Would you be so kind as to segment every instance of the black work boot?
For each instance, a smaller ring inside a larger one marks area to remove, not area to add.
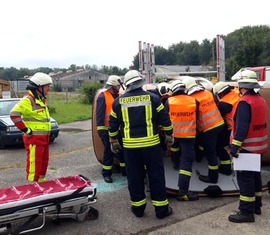
[[[261,212],[261,208],[255,209],[255,212],[253,212],[257,215],[261,215],[262,211]]]
[[[172,213],[173,215],[173,211],[171,207],[168,207],[168,209],[166,213],[162,214],[156,214],[156,216],[158,219],[162,219],[166,217],[171,215]]]
[[[194,201],[199,199],[198,195],[190,191],[186,190],[182,190],[180,189],[176,198],[179,201]]]
[[[136,209],[133,207],[131,207],[131,210],[134,215],[139,218],[143,217],[144,215],[144,210],[139,210],[138,208]]]
[[[211,180],[209,176],[199,175],[199,180],[200,180],[207,183],[217,183],[217,180]]]
[[[254,214],[250,214],[241,212],[236,213],[238,214],[230,215],[228,218],[228,219],[230,222],[239,223],[251,222],[255,222]]]
[[[104,181],[107,183],[112,183],[113,181],[111,176],[104,176]]]

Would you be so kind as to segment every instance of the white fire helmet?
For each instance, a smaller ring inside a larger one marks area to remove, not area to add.
[[[178,91],[185,91],[186,87],[186,85],[180,80],[174,80],[171,84],[171,88],[172,94],[173,94]]]
[[[143,86],[145,82],[145,80],[144,78],[139,71],[135,70],[131,70],[127,72],[124,77],[124,83],[127,88],[126,87],[126,91],[130,91],[138,88]]]
[[[171,84],[170,84],[166,82],[160,82],[162,83],[157,84],[157,89],[161,97],[162,96],[171,96],[172,94],[171,88]]]
[[[37,89],[37,88],[48,84],[52,84],[53,82],[52,83],[52,78],[48,75],[44,73],[40,72],[35,73],[31,78],[30,77],[29,83],[26,88],[27,89]]]
[[[188,90],[193,87],[197,85],[197,83],[195,79],[196,78],[194,78],[190,76],[184,76],[182,82],[183,83],[185,84],[187,90]]]
[[[121,79],[122,78],[116,75],[110,75],[108,78],[108,79],[104,88],[107,89],[112,88],[110,87],[115,86],[120,85]]]
[[[224,82],[221,81],[217,82],[215,85],[214,83],[213,90],[213,94],[216,95],[220,94],[221,93],[225,90],[230,87],[229,85]]]
[[[240,79],[238,81],[238,86],[239,88],[243,88],[250,89],[259,88],[261,87],[259,83],[258,82],[257,76],[255,72],[250,70],[245,70],[241,72]]]

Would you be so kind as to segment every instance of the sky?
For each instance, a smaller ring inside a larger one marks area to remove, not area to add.
[[[245,26],[270,25],[269,8],[269,0],[229,0],[225,1],[209,0],[188,0],[184,1],[176,0],[157,1],[147,0],[65,0],[48,0],[44,1],[38,0],[6,0],[1,2],[0,24],[1,28],[0,41],[0,67],[10,68],[9,67],[34,69],[39,67],[60,68],[67,68],[72,64],[79,66],[85,65],[108,66],[116,66],[120,68],[127,68],[132,64],[134,57],[139,51],[139,41],[167,48],[173,44],[195,40],[201,43],[205,38],[211,41],[218,35],[226,35]]]

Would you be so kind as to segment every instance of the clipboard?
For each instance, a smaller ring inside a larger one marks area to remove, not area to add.
[[[239,154],[238,158],[233,158],[233,169],[236,171],[253,171],[260,172],[261,170],[261,156],[260,154],[248,153],[237,153]]]

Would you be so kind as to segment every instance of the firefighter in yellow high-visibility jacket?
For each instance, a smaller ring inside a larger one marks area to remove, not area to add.
[[[10,117],[16,126],[18,128],[23,132],[22,135],[25,148],[27,152],[26,163],[26,180],[40,182],[47,180],[45,177],[49,160],[49,139],[51,127],[49,110],[46,104],[46,99],[52,83],[52,79],[49,75],[39,72],[31,77],[26,88],[28,92],[13,108],[10,113]]]

